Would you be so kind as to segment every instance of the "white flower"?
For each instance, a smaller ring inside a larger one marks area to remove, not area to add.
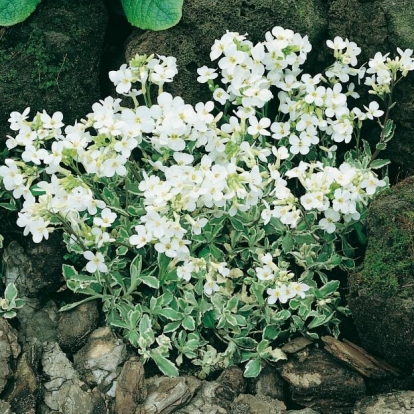
[[[265,128],[268,128],[271,124],[271,120],[268,118],[262,118],[258,121],[259,120],[255,117],[257,116],[253,116],[249,118],[249,123],[250,125],[247,130],[248,133],[253,136],[260,135],[258,134],[265,136],[270,136],[270,132]]]
[[[10,159],[6,159],[4,164],[7,164],[0,167],[0,176],[3,177],[3,184],[7,191],[11,191],[16,187],[14,186],[19,186],[23,184],[24,179],[17,165],[14,160]]]
[[[260,280],[266,281],[271,280],[273,280],[275,276],[270,266],[264,265],[266,266],[260,267],[256,267],[255,269],[257,277]]]
[[[220,88],[216,88],[214,92],[213,93],[213,99],[220,103],[220,104],[225,105],[226,101],[229,100],[230,96],[224,89]]]
[[[303,299],[304,297],[305,299],[305,292],[309,290],[310,288],[309,286],[303,283],[295,282],[291,282],[290,284],[289,282],[289,287],[295,294],[296,295]]]
[[[101,213],[101,217],[94,217],[93,222],[95,226],[100,227],[110,227],[117,217],[116,213],[114,213],[108,208],[104,208]]]
[[[43,218],[39,218],[34,221],[31,221],[27,224],[29,225],[29,229],[32,234],[33,241],[36,243],[40,243],[43,238],[48,240],[49,234],[52,230],[52,229],[47,227],[50,223],[49,221],[45,221]]]
[[[28,118],[27,114],[28,115],[30,111],[30,107],[28,107],[20,114],[19,112],[15,112],[15,111],[10,114],[10,119],[9,117],[8,121],[10,124],[10,129],[14,130],[15,131],[19,130],[24,124],[24,121]]]
[[[370,195],[376,194],[375,193],[378,187],[382,187],[386,185],[386,183],[384,180],[380,180],[375,177],[371,174],[369,174],[371,175],[361,182],[361,188],[364,188],[367,194]]]
[[[335,232],[336,228],[335,222],[338,222],[340,219],[340,213],[332,209],[327,209],[324,213],[325,217],[319,221],[319,226],[328,233],[330,234]]]
[[[112,158],[105,160],[102,166],[102,175],[106,177],[112,177],[116,174],[120,176],[125,176],[127,172],[125,165],[126,161],[127,163],[127,158],[123,155],[118,155],[114,158]]]
[[[384,111],[380,110],[379,111],[379,106],[378,102],[374,101],[372,102],[370,102],[369,107],[364,106],[367,112],[366,113],[366,117],[369,119],[373,120],[374,117],[381,117],[384,113]]]
[[[218,77],[218,74],[216,73],[216,69],[212,69],[207,67],[208,66],[201,66],[203,67],[197,69],[197,72],[199,75],[197,79],[198,82],[201,83],[205,83],[209,81],[207,80],[212,80]]]
[[[184,265],[177,267],[177,275],[179,279],[182,279],[188,282],[189,281],[191,280],[192,274],[195,270],[195,268],[192,262],[185,262]]]
[[[327,40],[326,43],[329,48],[336,50],[341,50],[345,48],[346,47],[346,43],[341,37],[337,36],[336,36],[333,41],[331,40]]]
[[[44,128],[54,129],[58,129],[63,127],[64,125],[62,121],[63,119],[63,114],[60,112],[56,112],[50,117],[44,110],[43,112],[40,116]]]
[[[288,289],[288,288],[285,284],[281,284],[274,289],[270,288],[269,287],[266,291],[269,296],[267,300],[269,305],[270,304],[275,304],[278,299],[280,303],[285,303],[290,299],[295,296],[295,294],[292,289]]]
[[[132,86],[133,76],[132,71],[128,68],[126,64],[123,64],[118,71],[109,71],[109,77],[111,81],[116,87],[117,93],[121,94],[125,94],[129,92]]]
[[[83,256],[89,261],[86,265],[86,269],[89,273],[93,273],[97,271],[104,273],[108,273],[108,268],[106,264],[105,263],[104,257],[102,253],[98,252],[95,254],[91,251],[84,251]]]
[[[41,149],[37,149],[32,145],[27,145],[24,152],[22,154],[22,159],[26,162],[32,162],[37,165],[40,165],[42,160],[48,156],[48,154],[46,150],[42,148]]]
[[[217,283],[214,281],[209,281],[204,284],[204,293],[209,296],[218,291],[219,291],[219,287]]]
[[[309,142],[309,140],[300,139],[300,138],[293,134],[289,136],[289,140],[290,145],[289,151],[293,154],[297,155],[296,154],[300,153],[303,155],[305,155],[309,153],[311,142]]]
[[[140,248],[151,242],[152,238],[152,234],[145,226],[141,225],[137,225],[136,227],[135,225],[135,230],[138,234],[130,236],[129,241],[131,244],[136,246],[136,248]]]

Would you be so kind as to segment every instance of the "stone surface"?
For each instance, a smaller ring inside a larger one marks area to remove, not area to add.
[[[24,413],[35,413],[40,395],[40,377],[38,373],[38,368],[42,350],[40,345],[32,345],[28,350],[23,353],[19,359],[14,377],[12,392],[7,397],[7,401],[11,403],[12,408],[17,414]]]
[[[40,414],[50,414],[58,412],[61,414],[102,414],[106,413],[105,405],[101,397],[98,392],[89,392],[86,386],[79,378],[71,363],[60,349],[57,343],[46,343],[43,348],[43,354],[41,359],[43,370],[46,380],[43,384],[44,391],[43,396],[43,400],[40,409]]]
[[[367,229],[368,243],[363,264],[363,268],[360,272],[349,277],[350,293],[348,300],[361,341],[363,347],[370,352],[374,352],[405,372],[410,373],[414,364],[414,177],[413,175],[379,196],[370,205],[367,220]]]
[[[12,374],[12,365],[13,361],[17,358],[20,352],[20,347],[17,341],[17,333],[9,324],[6,319],[0,317],[0,393],[3,391],[8,381]]]
[[[300,361],[293,359],[284,364],[280,371],[282,377],[289,385],[292,401],[303,406],[315,409],[320,411],[324,414],[330,414],[338,412],[339,409],[344,412],[341,414],[349,413],[356,400],[365,394],[365,385],[362,376],[346,367],[342,364],[334,359],[331,355],[322,350],[315,349],[310,351],[308,358],[304,361]]]
[[[204,381],[200,389],[188,405],[174,412],[174,414],[228,414],[232,402],[233,402],[235,395],[228,387],[223,387],[220,383],[215,381],[209,382]]]
[[[283,402],[267,397],[261,395],[257,396],[248,394],[240,394],[234,401],[231,407],[230,412],[232,414],[264,414],[262,413],[271,414],[285,414],[286,410],[286,407]]]
[[[97,386],[100,391],[104,392],[108,392],[112,387],[121,370],[122,365],[127,358],[127,352],[125,344],[121,340],[116,338],[109,327],[97,329],[90,335],[87,342],[84,347],[79,350],[74,356],[74,366],[82,379],[92,388]],[[112,389],[109,395],[114,396],[114,390]]]
[[[269,397],[275,399],[280,400],[284,400],[284,388],[285,384],[284,382],[274,367],[267,365],[262,370],[257,378],[252,378],[249,383],[248,390],[248,394],[257,394]]]
[[[290,354],[294,354],[305,349],[310,346],[313,342],[307,338],[301,336],[295,338],[291,340],[281,348],[283,352]]]
[[[10,404],[8,402],[1,400],[0,401],[0,414],[14,414],[16,413],[13,413]]]
[[[175,95],[181,96],[188,102],[194,104],[200,101],[205,101],[211,98],[207,87],[196,82],[197,75],[196,68],[205,65],[211,67],[211,62],[209,58],[210,49],[215,39],[219,39],[227,30],[236,31],[243,34],[247,32],[251,41],[262,41],[266,31],[278,25],[285,27],[309,36],[311,42],[317,51],[321,44],[327,28],[327,6],[324,0],[228,0],[224,2],[219,0],[198,0],[184,2],[182,19],[178,25],[166,31],[152,32],[134,31],[126,47],[126,60],[128,61],[138,53],[169,55],[177,57],[179,72],[172,84],[167,85],[165,89]]]
[[[72,352],[72,353],[77,351],[85,344],[89,334],[97,328],[99,318],[98,305],[97,301],[91,301],[82,304],[69,311],[60,313],[57,334],[58,342],[62,350]]]
[[[115,410],[116,414],[137,414],[141,409],[139,406],[144,402],[147,396],[147,388],[145,384],[145,375],[144,368],[138,357],[133,357],[124,363],[120,374],[117,380],[115,398]]]
[[[366,397],[356,403],[352,414],[414,414],[414,391],[400,391],[389,393]]]
[[[325,345],[324,349],[336,358],[365,377],[374,378],[383,378],[391,376],[401,376],[401,372],[394,368],[385,362],[381,362],[369,354],[362,348],[346,340],[342,342],[331,336],[325,336],[321,338]]]
[[[31,114],[44,109],[51,112],[62,111],[64,115],[64,122],[70,123],[85,116],[90,110],[92,104],[100,97],[99,86],[99,63],[106,29],[107,15],[104,0],[43,0],[33,14],[23,23],[5,29],[0,39],[0,95],[2,99],[0,103],[0,136],[4,137],[9,132],[7,120],[11,111],[23,111],[27,106],[31,107]]]
[[[217,380],[223,386],[229,388],[236,396],[244,391],[246,386],[245,382],[245,378],[243,376],[243,370],[236,366],[230,366],[223,371]]]
[[[18,311],[18,317],[20,324],[18,332],[19,340],[22,345],[23,349],[30,347],[33,343],[37,343],[41,344],[48,341],[55,341],[57,337],[58,313],[58,309],[55,303],[50,300],[43,304],[36,299],[31,299],[27,298],[25,306]]]
[[[52,234],[49,239],[37,244],[27,239],[27,246],[24,248],[15,241],[12,241],[5,250],[3,258],[6,266],[5,271],[5,283],[15,283],[20,297],[25,296],[32,298],[40,296],[45,297],[51,293],[55,293],[59,287],[63,284],[62,270],[63,256],[65,250],[61,242],[61,237],[57,234]]]
[[[412,0],[381,0],[365,2],[358,0],[333,0],[330,5],[329,16],[329,39],[340,36],[355,42],[362,48],[362,52],[358,59],[361,64],[365,62],[377,52],[389,53],[393,56],[397,55],[396,47],[413,49],[414,41],[414,8]],[[412,98],[414,91],[414,73],[410,73],[396,88],[393,98],[397,103],[396,107],[392,109],[391,118],[397,122],[396,134],[381,158],[389,158],[404,170],[413,173],[414,169],[414,140],[412,140],[412,132],[414,128],[414,102]],[[373,127],[370,142],[378,142],[378,130]]]
[[[145,414],[166,414],[180,412],[179,409],[187,404],[192,398],[194,394],[200,387],[201,381],[194,377],[180,377],[176,378],[160,377],[150,378],[147,382],[147,397],[143,405]]]
[[[304,408],[306,409],[298,410],[289,410],[285,413],[288,414],[319,414],[319,412],[309,408]]]

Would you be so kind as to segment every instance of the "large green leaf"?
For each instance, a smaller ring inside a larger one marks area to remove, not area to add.
[[[151,351],[150,355],[151,357],[154,361],[163,374],[170,377],[177,377],[179,374],[177,367],[170,361],[161,355],[157,349]]]
[[[180,21],[182,14],[182,10],[183,0],[121,0],[126,17],[131,24],[142,29],[156,30],[165,30],[175,25]]]
[[[19,23],[23,21],[31,15],[41,0],[0,0],[0,26],[10,26]]]

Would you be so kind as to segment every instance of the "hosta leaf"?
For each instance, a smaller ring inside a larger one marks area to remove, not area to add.
[[[177,24],[181,18],[182,14],[182,10],[183,0],[121,0],[126,17],[131,24],[145,30],[145,29],[154,30],[165,30]]]
[[[0,0],[0,26],[10,26],[19,23],[23,21],[31,15],[41,0]]]

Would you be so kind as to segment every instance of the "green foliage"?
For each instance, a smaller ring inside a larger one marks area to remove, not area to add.
[[[145,30],[156,30],[154,31],[164,30],[176,25],[181,20],[182,12],[183,0],[121,0],[122,5],[126,16],[128,20],[132,25]],[[41,0],[0,0],[0,26],[11,26],[26,20],[34,11]]]
[[[9,26],[14,25],[23,21],[29,17],[34,11],[41,0],[0,0],[0,26]]]
[[[131,24],[145,30],[147,29],[156,31],[168,29],[177,24],[181,18],[182,12],[183,0],[121,0],[126,17]]]
[[[16,157],[6,159],[0,171],[6,189],[25,201],[17,223],[38,242],[57,229],[62,229],[69,254],[88,263],[62,266],[68,288],[86,298],[61,309],[68,310],[87,301],[100,299],[108,323],[135,347],[144,362],[152,360],[165,375],[176,376],[184,361],[195,365],[201,378],[232,364],[245,363],[245,377],[257,377],[265,361],[275,362],[286,357],[279,347],[291,337],[300,334],[316,340],[323,330],[339,335],[339,313],[349,315],[349,310],[340,304],[339,281],[329,279],[334,268],[353,269],[355,253],[349,237],[352,232],[364,242],[363,224],[369,201],[388,183],[372,170],[386,165],[359,135],[364,121],[382,117],[378,102],[371,102],[365,112],[347,107],[348,93],[336,79],[335,70],[345,70],[353,77],[362,73],[348,65],[360,51],[356,46],[339,38],[327,44],[334,49],[338,64],[312,79],[307,73],[298,80],[287,67],[292,65],[296,72],[306,59],[307,38],[276,26],[258,48],[237,33],[226,32],[221,41],[230,42],[218,66],[241,65],[232,69],[238,75],[217,80],[213,69],[200,68],[198,81],[208,83],[216,102],[224,107],[219,113],[212,101],[192,106],[162,90],[177,72],[175,57],[138,56],[109,75],[118,93],[133,99],[133,106],[121,106],[122,100],[109,97],[93,105],[93,111],[77,124],[63,129],[63,113],[38,113],[29,121],[29,110],[11,113],[11,128],[17,135],[6,142]],[[374,94],[385,100],[385,117],[379,142],[385,144],[392,134],[389,111],[392,86],[371,80]],[[386,60],[398,80],[397,72],[414,68],[409,49],[401,60]],[[348,144],[354,135],[358,140],[337,163],[335,142]],[[212,58],[219,58],[224,50],[216,41],[212,48]],[[270,103],[278,87],[279,110]],[[152,105],[153,87],[158,87],[157,103]],[[245,62],[252,64],[252,71],[241,66]],[[315,88],[314,81],[326,85]],[[131,88],[140,82],[140,90]]]
[[[0,298],[0,317],[7,318],[5,319],[16,317],[16,310],[22,308],[26,302],[24,300],[17,297],[18,293],[16,287],[13,283],[7,284],[4,294],[4,298]]]

